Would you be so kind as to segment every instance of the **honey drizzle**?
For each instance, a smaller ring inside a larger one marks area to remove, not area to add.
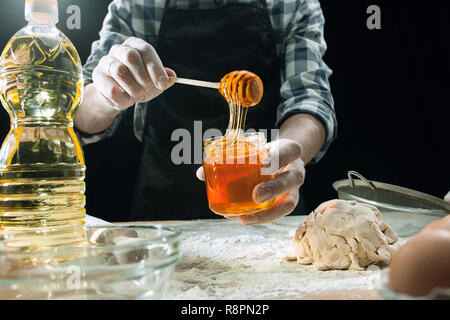
[[[246,117],[249,107],[257,105],[262,97],[262,83],[258,76],[248,71],[235,71],[226,75],[219,84],[219,91],[229,104],[230,116],[228,127],[225,136],[205,141],[205,156],[203,162],[206,180],[208,198],[210,209],[217,214],[236,215],[252,214],[272,205],[275,200],[270,200],[264,203],[257,203],[253,200],[252,193],[254,186],[273,178],[273,175],[261,175],[261,160],[265,155],[266,150],[262,146],[259,141],[244,133]]]

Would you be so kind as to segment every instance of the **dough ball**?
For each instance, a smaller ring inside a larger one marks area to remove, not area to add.
[[[450,288],[450,215],[444,218],[431,223],[418,234],[409,239],[394,255],[389,270],[389,286],[395,291],[413,296],[425,296],[431,293],[434,288]]]
[[[318,270],[328,270],[332,269],[343,270],[347,269],[354,270],[361,270],[371,265],[388,265],[398,243],[398,238],[390,226],[381,220],[381,214],[376,207],[351,201],[337,200],[331,200],[321,204],[318,208],[311,213],[303,223],[298,226],[294,240],[294,247],[297,261],[302,264],[314,264]]]

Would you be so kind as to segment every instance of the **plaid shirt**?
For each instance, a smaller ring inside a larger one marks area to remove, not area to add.
[[[281,62],[281,101],[277,113],[277,127],[289,116],[299,113],[309,113],[321,120],[327,129],[327,136],[325,144],[312,162],[317,162],[325,153],[337,134],[337,123],[328,78],[332,72],[321,58],[327,50],[323,35],[324,19],[318,0],[267,0],[267,5],[273,28],[275,32],[276,50]],[[85,85],[92,83],[92,73],[101,58],[109,53],[110,48],[115,44],[123,43],[127,38],[132,36],[142,38],[152,45],[156,44],[163,14],[165,0],[114,0],[110,5],[100,33],[100,39],[92,44],[92,51],[84,67]],[[169,7],[196,9],[208,9],[232,2],[249,3],[254,3],[259,0],[172,0]],[[81,133],[80,137],[83,144],[93,143],[113,135],[125,113],[120,112],[110,127],[101,133],[90,135]],[[134,129],[136,137],[142,141],[146,109],[146,104],[137,103],[135,108],[134,119]]]

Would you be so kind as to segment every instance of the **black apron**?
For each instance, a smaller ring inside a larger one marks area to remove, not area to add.
[[[264,96],[259,105],[248,110],[246,128],[263,129],[274,129],[277,107],[280,102],[280,64],[276,52],[274,31],[272,27],[265,0],[255,0],[254,4],[235,3],[226,5],[220,5],[216,8],[196,10],[170,8],[170,1],[166,1],[156,49],[164,65],[175,70],[179,77],[218,82],[225,74],[234,70],[248,70],[260,76],[264,85]],[[204,182],[197,179],[195,173],[201,164],[194,162],[194,147],[201,148],[202,136],[204,131],[211,128],[218,128],[224,133],[229,119],[229,107],[217,90],[176,84],[161,95],[147,104],[147,114],[143,140],[143,147],[131,215],[131,220],[157,220],[211,218],[217,216],[209,210]],[[191,164],[175,165],[171,159],[171,150],[181,141],[171,141],[172,133],[179,128],[189,131],[191,139]],[[202,121],[201,136],[194,136],[194,121]]]

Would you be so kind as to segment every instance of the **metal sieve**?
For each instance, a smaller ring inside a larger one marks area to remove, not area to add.
[[[368,180],[356,171],[348,171],[348,179],[340,180],[334,182],[333,187],[337,192],[340,199],[347,200],[352,200],[376,206],[381,212],[392,211],[411,212],[416,213],[427,214],[437,216],[444,216],[450,213],[450,203],[436,197],[410,189],[385,183]],[[360,179],[354,179],[354,176],[358,177]]]

